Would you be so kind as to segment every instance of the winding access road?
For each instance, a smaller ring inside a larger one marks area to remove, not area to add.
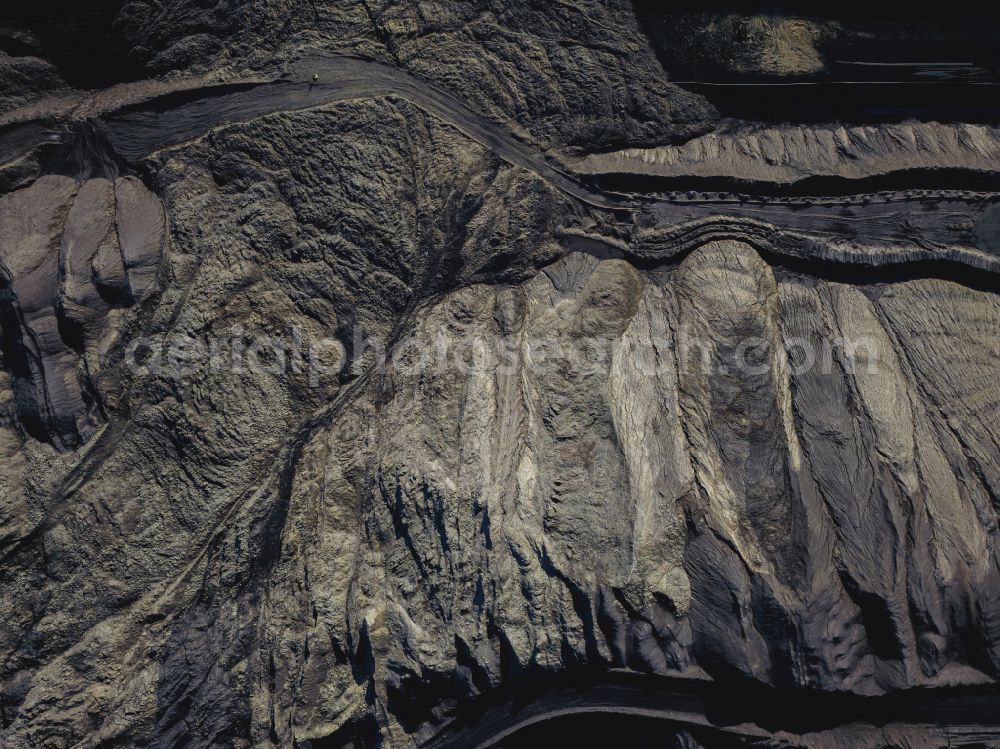
[[[274,113],[307,109],[358,98],[398,96],[452,126],[513,165],[533,173],[588,209],[610,213],[606,223],[629,226],[627,239],[617,243],[623,253],[648,261],[672,258],[707,240],[722,238],[740,238],[775,256],[869,267],[936,262],[1000,274],[1000,193],[951,190],[917,190],[817,197],[764,197],[712,192],[632,193],[606,191],[569,173],[532,142],[482,114],[439,86],[399,69],[371,61],[341,56],[316,54],[299,57],[280,78],[185,88],[149,98],[120,92],[110,101],[128,103],[103,109],[78,105],[74,111],[88,112],[84,123],[62,122],[58,129],[35,111],[33,120],[7,116],[7,125],[0,133],[0,161],[12,162],[30,150],[62,141],[77,152],[132,166],[155,152],[191,141],[220,126]],[[602,237],[578,234],[573,239],[579,246],[602,241]],[[100,144],[70,143],[82,133]],[[132,84],[136,92],[156,89],[148,82]]]

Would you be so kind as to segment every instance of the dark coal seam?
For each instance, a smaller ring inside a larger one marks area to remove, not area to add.
[[[502,686],[487,695],[467,701],[458,717],[423,745],[426,749],[444,749],[489,746],[513,726],[517,729],[569,712],[638,713],[722,732],[745,733],[744,727],[757,727],[767,732],[787,731],[798,735],[860,723],[876,728],[892,724],[920,725],[940,730],[952,726],[978,726],[1000,732],[1000,691],[996,686],[966,687],[916,687],[886,695],[864,696],[856,693],[774,687],[748,678],[733,677],[718,681],[702,681],[682,676],[660,676],[629,671],[601,672],[597,669],[584,669],[575,672],[553,675],[538,673]],[[649,715],[661,710],[662,716]]]
[[[835,121],[851,125],[898,123],[912,119],[1000,125],[1000,107],[993,100],[1000,84],[993,82],[962,81],[940,82],[858,82],[838,81],[787,83],[714,83],[689,81],[681,87],[708,100],[723,116],[774,123],[797,121],[817,124]]]
[[[648,193],[655,197],[660,193],[683,192],[717,192],[734,199],[741,199],[751,202],[762,196],[775,198],[810,197],[841,198],[872,195],[887,192],[897,193],[904,196],[908,190],[988,192],[1000,192],[1000,170],[979,170],[962,167],[914,167],[861,177],[848,177],[837,175],[812,175],[791,181],[757,180],[724,175],[710,176],[672,176],[625,172],[602,172],[580,178],[593,189],[602,192]],[[933,196],[924,196],[925,199],[933,200]]]

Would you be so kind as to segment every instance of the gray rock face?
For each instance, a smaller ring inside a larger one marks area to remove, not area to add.
[[[60,89],[63,83],[55,67],[36,57],[13,57],[0,51],[0,80],[3,92],[0,104],[5,108],[11,108],[37,97],[41,93],[51,89]]]
[[[0,275],[4,281],[3,315],[7,345],[5,356],[13,372],[17,418],[25,432],[60,447],[74,447],[89,438],[104,419],[102,397],[98,384],[102,359],[118,338],[115,323],[119,310],[143,300],[156,290],[158,269],[166,240],[164,213],[159,199],[134,178],[94,179],[79,183],[66,177],[46,176],[24,189],[0,197],[0,225],[7,240],[0,248]]]
[[[668,83],[626,0],[591,0],[578,4],[465,0],[456,3],[396,2],[361,0],[334,3],[257,0],[234,6],[184,0],[142,1],[125,3],[112,21],[127,50],[106,63],[135,73],[134,78],[172,71],[210,74],[224,81],[283,66],[303,52],[316,51],[375,60],[400,67],[452,93],[494,119],[516,123],[521,133],[546,146],[571,146],[588,149],[654,145],[684,139],[712,128],[718,114],[703,98]]]
[[[908,123],[899,125],[833,126],[801,128],[753,126],[713,133],[677,145],[590,155],[568,160],[573,169],[585,173],[621,172],[668,177],[726,177],[746,181],[790,183],[822,176],[861,180],[894,172],[961,168],[973,172],[996,172],[1000,150],[1000,132],[990,126],[931,123]]]
[[[291,491],[290,518],[302,516],[304,527],[287,526],[282,558],[273,573],[284,605],[265,625],[276,642],[275,729],[296,737],[297,716],[335,683],[343,683],[340,699],[363,699],[344,664],[340,680],[311,655],[351,641],[350,622],[368,632],[375,665],[385,669],[385,701],[396,741],[406,740],[392,716],[421,738],[425,729],[405,723],[426,695],[462,674],[454,698],[494,688],[515,674],[588,663],[658,674],[737,674],[766,684],[874,694],[920,686],[986,683],[998,673],[996,630],[978,614],[996,606],[996,479],[976,467],[994,463],[996,390],[971,374],[995,359],[1000,312],[994,298],[941,281],[906,282],[873,298],[848,285],[778,277],[751,248],[735,241],[706,244],[667,275],[639,273],[622,260],[561,259],[550,275],[570,279],[559,289],[548,273],[502,291],[476,285],[448,297],[419,317],[412,332],[425,352],[442,329],[459,341],[482,340],[522,356],[507,366],[488,354],[470,362],[401,362],[380,384],[390,399],[377,406],[361,397],[340,424],[313,436]],[[936,338],[957,317],[975,319],[969,349],[981,352],[964,388],[982,393],[983,413],[944,418],[937,405],[959,394],[941,391],[944,351],[906,354],[917,338]],[[821,352],[829,361],[806,369],[793,348],[835,339],[861,348]],[[362,542],[344,543],[344,513],[354,516]],[[740,361],[739,345],[749,337],[758,342],[750,364]],[[344,584],[322,607],[312,589],[328,591],[337,579]],[[535,352],[558,345],[562,355],[542,363]],[[347,629],[319,631],[317,622],[344,622]]]
[[[992,128],[928,123],[826,126],[731,123],[709,135],[717,114],[701,99],[668,83],[628,3],[581,3],[250,4],[128,3],[114,17],[142,76],[174,68],[174,77],[32,99],[12,89],[0,141],[0,746],[399,747],[544,746],[633,740],[637,746],[992,747],[1000,740],[1000,431],[998,257]],[[804,196],[786,183],[820,177],[874,180],[905,169],[947,170],[949,185]],[[749,179],[757,194],[638,184],[642,171],[656,177]],[[616,172],[626,189],[578,176]]]

